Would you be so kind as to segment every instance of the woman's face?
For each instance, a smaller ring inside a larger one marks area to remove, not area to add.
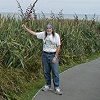
[[[47,28],[47,33],[48,35],[52,34],[52,30],[53,32],[52,28],[48,29]]]

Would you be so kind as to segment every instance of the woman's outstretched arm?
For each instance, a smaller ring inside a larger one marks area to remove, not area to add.
[[[22,26],[25,30],[33,35],[37,35],[35,34],[37,33],[29,29],[23,24]]]

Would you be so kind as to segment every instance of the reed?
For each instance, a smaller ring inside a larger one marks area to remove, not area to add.
[[[42,76],[41,56],[42,50],[42,41],[37,39],[22,29],[21,25],[23,24],[22,20],[14,18],[15,17],[10,17],[4,18],[6,17],[0,17],[0,95],[1,95],[8,100],[14,100],[10,98],[17,98],[17,94],[22,93],[28,85],[25,84],[27,84],[34,81]],[[83,61],[90,55],[97,52],[100,52],[100,22],[96,22],[95,20],[87,20],[87,18],[82,20],[79,20],[76,16],[74,20],[66,19],[64,19],[61,12],[60,12],[58,17],[55,17],[53,13],[50,15],[52,15],[50,20],[44,17],[42,19],[32,20],[28,21],[27,24],[31,29],[37,32],[42,31],[44,30],[45,26],[48,22],[52,23],[55,27],[56,32],[60,35],[61,39],[61,43],[60,60],[60,65],[65,65],[63,64],[71,65],[69,64],[79,63]],[[11,95],[13,92],[14,96]],[[18,99],[13,99],[16,100]]]

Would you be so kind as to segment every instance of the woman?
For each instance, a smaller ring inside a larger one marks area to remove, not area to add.
[[[58,56],[60,49],[60,44],[61,46],[60,39],[60,38],[58,34],[54,32],[54,29],[52,25],[50,24],[49,23],[46,27],[46,30],[42,32],[35,32],[29,29],[24,25],[21,26],[24,28],[30,33],[37,36],[38,39],[42,39],[43,41],[43,49],[42,58],[43,70],[46,83],[46,84],[42,90],[44,91],[48,91],[51,90],[51,70],[52,72],[53,79],[54,89],[56,94],[62,95],[62,93],[59,87],[59,70],[58,66],[59,68],[58,60]]]

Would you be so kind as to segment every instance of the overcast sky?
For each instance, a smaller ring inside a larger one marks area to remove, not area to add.
[[[41,13],[42,10],[45,13],[50,13],[51,11],[51,9],[54,13],[58,13],[61,9],[63,9],[63,13],[66,14],[75,14],[73,13],[80,14],[100,14],[100,0],[38,0],[38,2],[36,4],[35,8],[37,13]],[[0,12],[18,12],[18,7],[16,1],[17,0],[0,0]],[[33,4],[34,0],[33,0],[18,0],[20,3],[24,11],[32,2]]]

